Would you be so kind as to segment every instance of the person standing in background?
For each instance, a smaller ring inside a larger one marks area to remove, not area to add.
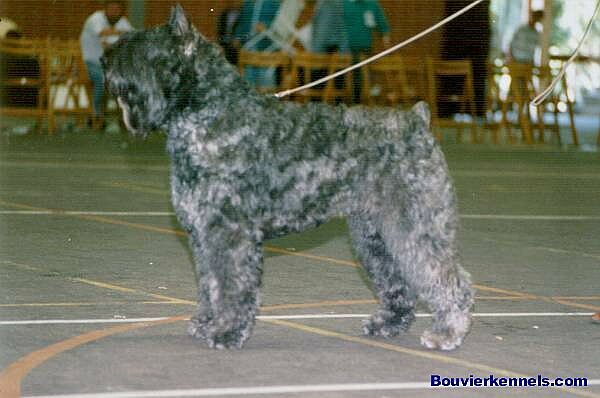
[[[249,51],[265,51],[273,43],[270,39],[266,37],[259,41],[250,48],[244,47],[255,35],[265,31],[271,25],[277,14],[280,4],[279,0],[245,0],[241,9],[237,25],[235,29],[235,38],[238,46],[241,46]],[[248,66],[245,71],[244,76],[247,81],[255,86],[264,87],[270,87],[275,85],[275,76],[274,71],[267,68],[252,67]]]
[[[349,51],[347,34],[344,22],[344,7],[343,0],[319,0],[315,6],[315,11],[312,19],[311,44],[311,51],[317,53],[333,53],[337,52],[344,53],[348,53]]]
[[[389,25],[382,9],[377,0],[343,0],[344,22],[346,29],[349,49],[352,55],[352,62],[356,63],[360,61],[361,57],[371,55],[373,44],[373,32],[379,32],[382,36],[384,47],[390,47]],[[362,72],[358,70],[353,73],[353,103],[360,103],[362,78],[361,74]]]
[[[510,43],[510,49],[509,59],[515,62],[534,65],[536,49],[540,46],[540,32],[537,31],[536,26],[537,23],[542,21],[545,13],[541,10],[536,10],[531,13],[528,23],[519,27],[513,36]]]
[[[104,2],[104,9],[95,12],[86,19],[80,37],[81,50],[93,88],[93,113],[92,128],[96,129],[101,128],[104,122],[104,77],[103,70],[100,60],[106,48],[116,42],[122,33],[133,30],[133,27],[124,15],[124,2],[116,0],[108,0]]]

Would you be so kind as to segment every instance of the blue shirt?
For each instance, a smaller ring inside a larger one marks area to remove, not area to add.
[[[351,51],[363,51],[372,49],[372,34],[375,29],[383,34],[389,33],[389,26],[383,11],[380,6],[377,0],[344,0],[344,19],[348,38],[349,46]]]

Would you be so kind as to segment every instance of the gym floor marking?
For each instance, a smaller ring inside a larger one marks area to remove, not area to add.
[[[149,322],[130,323],[87,333],[63,341],[34,352],[13,363],[0,373],[0,392],[7,398],[20,397],[20,387],[21,381],[31,370],[59,353],[72,349],[88,342],[98,340],[112,335],[146,327],[172,323],[185,320],[186,316],[167,318]],[[405,354],[492,373],[509,377],[528,377],[514,372],[477,363],[430,352],[409,349],[389,344],[296,323],[280,319],[261,319],[261,321],[298,330],[305,332],[393,351]],[[106,223],[126,226],[134,228],[172,234],[183,234],[182,231],[156,227],[143,224],[130,223],[98,216],[68,214],[69,216]],[[585,306],[595,311],[598,307],[569,302],[565,300],[555,301],[551,298],[503,289],[479,286],[478,289],[510,294],[523,299],[540,299],[544,301],[557,302],[565,305],[579,307]],[[585,397],[600,398],[600,394],[569,388],[558,388],[573,395]],[[15,208],[39,211],[54,211],[31,206],[0,201],[0,203]],[[331,262],[331,260],[356,267],[356,263],[352,262],[311,255],[311,258]],[[276,248],[281,253],[292,255],[299,255],[303,254]],[[116,286],[100,282],[93,285],[100,287],[109,288]],[[181,300],[163,296],[167,300]],[[124,288],[132,291],[139,292],[134,289]],[[59,211],[54,214],[64,214]]]
[[[33,396],[25,398],[144,398],[191,397],[224,396],[261,395],[286,394],[338,392],[377,391],[423,390],[432,389],[442,389],[438,387],[433,387],[427,382],[400,382],[398,383],[360,383],[338,384],[301,385],[262,386],[256,387],[208,388],[202,389],[143,391],[137,391],[110,393],[59,395]],[[600,379],[588,380],[588,386],[593,386],[600,385]],[[455,388],[470,389],[470,387],[453,387]]]
[[[169,324],[185,320],[187,316],[178,316],[154,321],[114,326],[109,328],[93,331],[64,340],[28,354],[10,365],[0,373],[0,392],[3,398],[19,398],[21,394],[21,380],[33,369],[60,353],[70,350],[87,343],[99,340],[117,334],[154,326]],[[350,335],[279,319],[262,319],[263,322],[286,327],[317,335],[395,352],[451,365],[456,365],[473,371],[473,369],[498,376],[513,377],[528,377],[527,375],[470,361],[444,355],[433,352],[410,349],[383,342]],[[600,398],[600,394],[596,394],[590,391],[565,387],[552,387],[566,392],[573,395],[590,398]]]
[[[60,319],[0,321],[0,326],[52,325],[75,324],[100,324],[123,323],[139,323],[160,321],[168,319],[168,317],[157,317],[153,318],[116,318],[104,319]],[[595,313],[589,312],[522,312],[508,313],[500,312],[498,313],[472,313],[473,318],[512,318],[541,317],[590,317]],[[261,315],[257,316],[257,320],[303,320],[326,319],[353,319],[357,318],[362,319],[369,317],[371,315],[366,313],[348,314],[303,314],[281,315]],[[415,313],[416,318],[429,318],[432,314],[422,313]]]

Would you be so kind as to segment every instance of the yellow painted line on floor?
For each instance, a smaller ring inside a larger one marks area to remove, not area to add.
[[[126,287],[99,281],[76,277],[71,277],[64,275],[52,270],[51,274],[58,277],[61,277],[69,281],[79,283],[85,284],[96,287],[122,293],[143,295],[175,304],[195,305],[196,303],[192,301],[177,298],[148,292],[137,289]],[[19,263],[7,260],[0,260],[0,264],[7,264],[22,269],[39,273],[48,273],[48,271],[41,268],[26,264]]]
[[[341,306],[362,305],[366,305],[377,304],[377,301],[372,299],[367,299],[363,300],[346,300],[324,301],[309,303],[297,303],[285,304],[269,305],[260,307],[260,311],[273,311],[285,309],[295,309],[316,308],[332,306]]]
[[[273,246],[265,245],[265,251],[299,257],[306,258],[319,261],[323,261],[336,264],[359,268],[360,266],[357,262],[346,260],[342,260],[334,258],[323,256],[315,255],[303,252],[297,252]]]
[[[591,310],[595,312],[600,312],[600,306],[586,304],[578,303],[561,299],[551,298],[549,298],[548,302],[552,302],[559,303],[566,306]]]
[[[82,307],[99,306],[122,305],[136,305],[140,304],[145,305],[156,305],[160,304],[162,305],[181,304],[177,302],[167,301],[116,301],[112,302],[62,302],[30,303],[22,303],[0,304],[0,308],[17,308],[40,307]]]
[[[27,167],[44,169],[51,168],[87,169],[98,170],[127,170],[138,169],[146,171],[169,172],[169,164],[165,162],[164,166],[160,165],[148,165],[144,163],[136,164],[125,164],[105,163],[81,161],[70,161],[66,162],[58,160],[46,161],[20,161],[2,160],[0,162],[0,166],[5,167]]]
[[[532,299],[536,296],[530,294],[516,291],[512,290],[504,289],[493,287],[477,284],[473,284],[473,287],[479,290],[489,292],[506,294],[508,296],[524,299]]]
[[[600,301],[600,296],[552,296],[552,299],[563,300],[573,300],[596,301],[596,300]]]
[[[134,192],[138,192],[152,194],[168,196],[170,195],[169,190],[156,187],[139,184],[134,184],[123,182],[102,182],[98,184],[104,186],[115,188],[119,188]]]
[[[23,378],[34,369],[50,359],[63,352],[68,351],[85,344],[102,339],[109,336],[117,334],[158,325],[164,325],[189,319],[189,316],[179,316],[157,321],[150,322],[121,325],[94,331],[79,335],[48,346],[33,352],[19,359],[0,372],[0,396],[3,398],[21,398],[21,386]]]
[[[117,291],[125,293],[142,294],[155,298],[164,300],[170,302],[182,304],[189,304],[194,305],[195,303],[191,301],[187,300],[180,299],[158,294],[151,293],[135,289],[120,286],[112,284],[105,283],[82,278],[70,278],[68,279],[97,287],[105,289]]]
[[[349,342],[382,349],[446,364],[459,366],[471,370],[476,370],[496,376],[500,376],[522,378],[529,378],[530,376],[509,370],[495,367],[471,361],[445,355],[430,351],[410,349],[376,340],[353,336],[337,332],[285,320],[263,319],[262,322],[278,325],[313,334],[325,337],[333,338]],[[590,391],[586,391],[565,387],[548,387],[564,391],[573,395],[590,398],[600,398],[600,394],[596,394]]]
[[[106,224],[125,226],[131,228],[153,232],[155,232],[180,236],[188,236],[184,231],[175,229],[169,228],[158,227],[146,224],[136,223],[124,221],[106,217],[99,216],[85,215],[68,215],[80,219],[94,221]]]

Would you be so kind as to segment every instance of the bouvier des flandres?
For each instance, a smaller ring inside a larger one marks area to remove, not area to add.
[[[158,129],[168,133],[167,148],[172,160],[171,182],[172,202],[179,221],[188,234],[197,274],[199,310],[190,323],[189,333],[216,348],[241,347],[251,334],[258,308],[264,240],[314,227],[337,216],[346,216],[357,257],[372,280],[381,306],[363,326],[366,335],[394,336],[410,327],[418,299],[427,303],[433,314],[432,327],[420,337],[425,347],[450,350],[460,345],[469,329],[473,294],[468,274],[460,266],[457,251],[457,221],[456,198],[445,160],[429,129],[430,117],[427,106],[420,102],[410,111],[287,102],[257,93],[224,58],[220,49],[198,33],[178,5],[165,26],[125,34],[102,58],[109,90],[119,101],[127,128],[134,134],[145,135]]]

